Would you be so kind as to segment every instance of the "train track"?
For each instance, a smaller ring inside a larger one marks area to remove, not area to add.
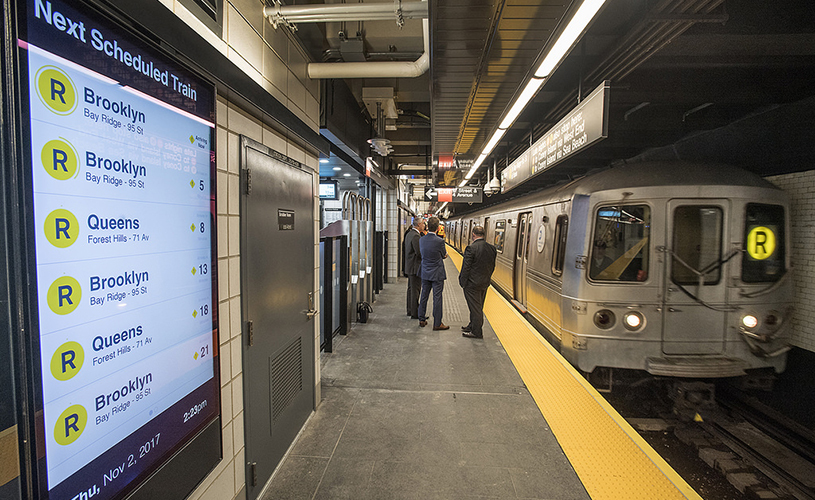
[[[756,399],[735,390],[725,390],[717,393],[717,403],[721,411],[713,418],[701,424],[704,430],[742,459],[746,463],[752,466],[795,498],[801,500],[815,500],[815,432],[793,421],[776,411],[760,403]]]

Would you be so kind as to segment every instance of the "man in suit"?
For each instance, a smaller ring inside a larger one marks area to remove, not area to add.
[[[428,233],[419,241],[422,260],[421,264],[422,288],[418,312],[420,321],[419,326],[424,327],[427,323],[427,304],[431,288],[433,292],[433,330],[446,330],[450,328],[442,323],[443,310],[442,295],[446,274],[443,259],[447,258],[447,254],[444,241],[436,233],[439,226],[439,218],[434,216],[427,221]]]
[[[419,241],[421,237],[421,232],[424,231],[425,224],[423,219],[416,217],[411,228],[407,232],[404,242],[404,253],[405,257],[404,268],[405,273],[408,279],[407,300],[407,314],[413,319],[419,319],[418,312],[419,296],[422,284],[421,273],[421,262],[422,260]]]
[[[473,241],[465,250],[459,279],[459,283],[463,288],[470,315],[470,324],[462,328],[464,337],[473,338],[483,338],[483,307],[492,274],[494,270],[497,252],[494,246],[485,241],[485,229],[481,226],[476,226],[472,229]]]

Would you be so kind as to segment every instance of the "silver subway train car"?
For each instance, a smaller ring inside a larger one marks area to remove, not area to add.
[[[789,207],[785,193],[754,174],[727,166],[674,163],[642,163],[613,168],[447,221],[447,242],[463,252],[477,223],[486,227],[488,239],[499,251],[492,284],[508,297],[577,368],[589,374],[599,367],[643,370],[654,375],[687,378],[712,378],[741,376],[758,369],[784,371],[788,349],[787,334],[792,305],[792,282],[790,278]]]

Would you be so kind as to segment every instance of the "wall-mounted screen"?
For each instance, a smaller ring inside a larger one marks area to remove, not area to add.
[[[82,1],[20,0],[21,12],[27,13],[27,29],[22,30],[18,44],[24,59],[30,119],[30,185],[33,204],[30,226],[34,240],[39,360],[32,361],[41,368],[45,469],[48,497],[110,499],[127,496],[220,415],[217,316],[217,261],[215,222],[214,86]],[[215,457],[221,457],[218,439]]]
[[[336,181],[329,181],[321,180],[319,186],[319,194],[321,199],[325,199],[338,200],[338,190]]]

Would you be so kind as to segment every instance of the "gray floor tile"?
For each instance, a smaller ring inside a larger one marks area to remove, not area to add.
[[[532,469],[509,469],[515,489],[519,498],[531,498],[561,500],[590,500],[589,496],[576,474],[564,458],[565,463],[560,466]]]
[[[588,497],[544,419],[491,328],[485,324],[485,339],[477,341],[461,337],[460,327],[466,320],[466,305],[453,268],[448,268],[449,279],[445,291],[445,323],[452,327],[447,331],[433,331],[404,316],[404,281],[386,287],[378,297],[368,323],[355,325],[349,335],[336,338],[334,353],[322,354],[322,402],[274,479],[268,498],[383,500],[437,500],[532,498],[564,500],[584,500]]]
[[[310,499],[316,490],[322,478],[329,460],[325,458],[301,457],[295,457],[289,456],[283,463],[263,496],[260,500],[297,500]]]

